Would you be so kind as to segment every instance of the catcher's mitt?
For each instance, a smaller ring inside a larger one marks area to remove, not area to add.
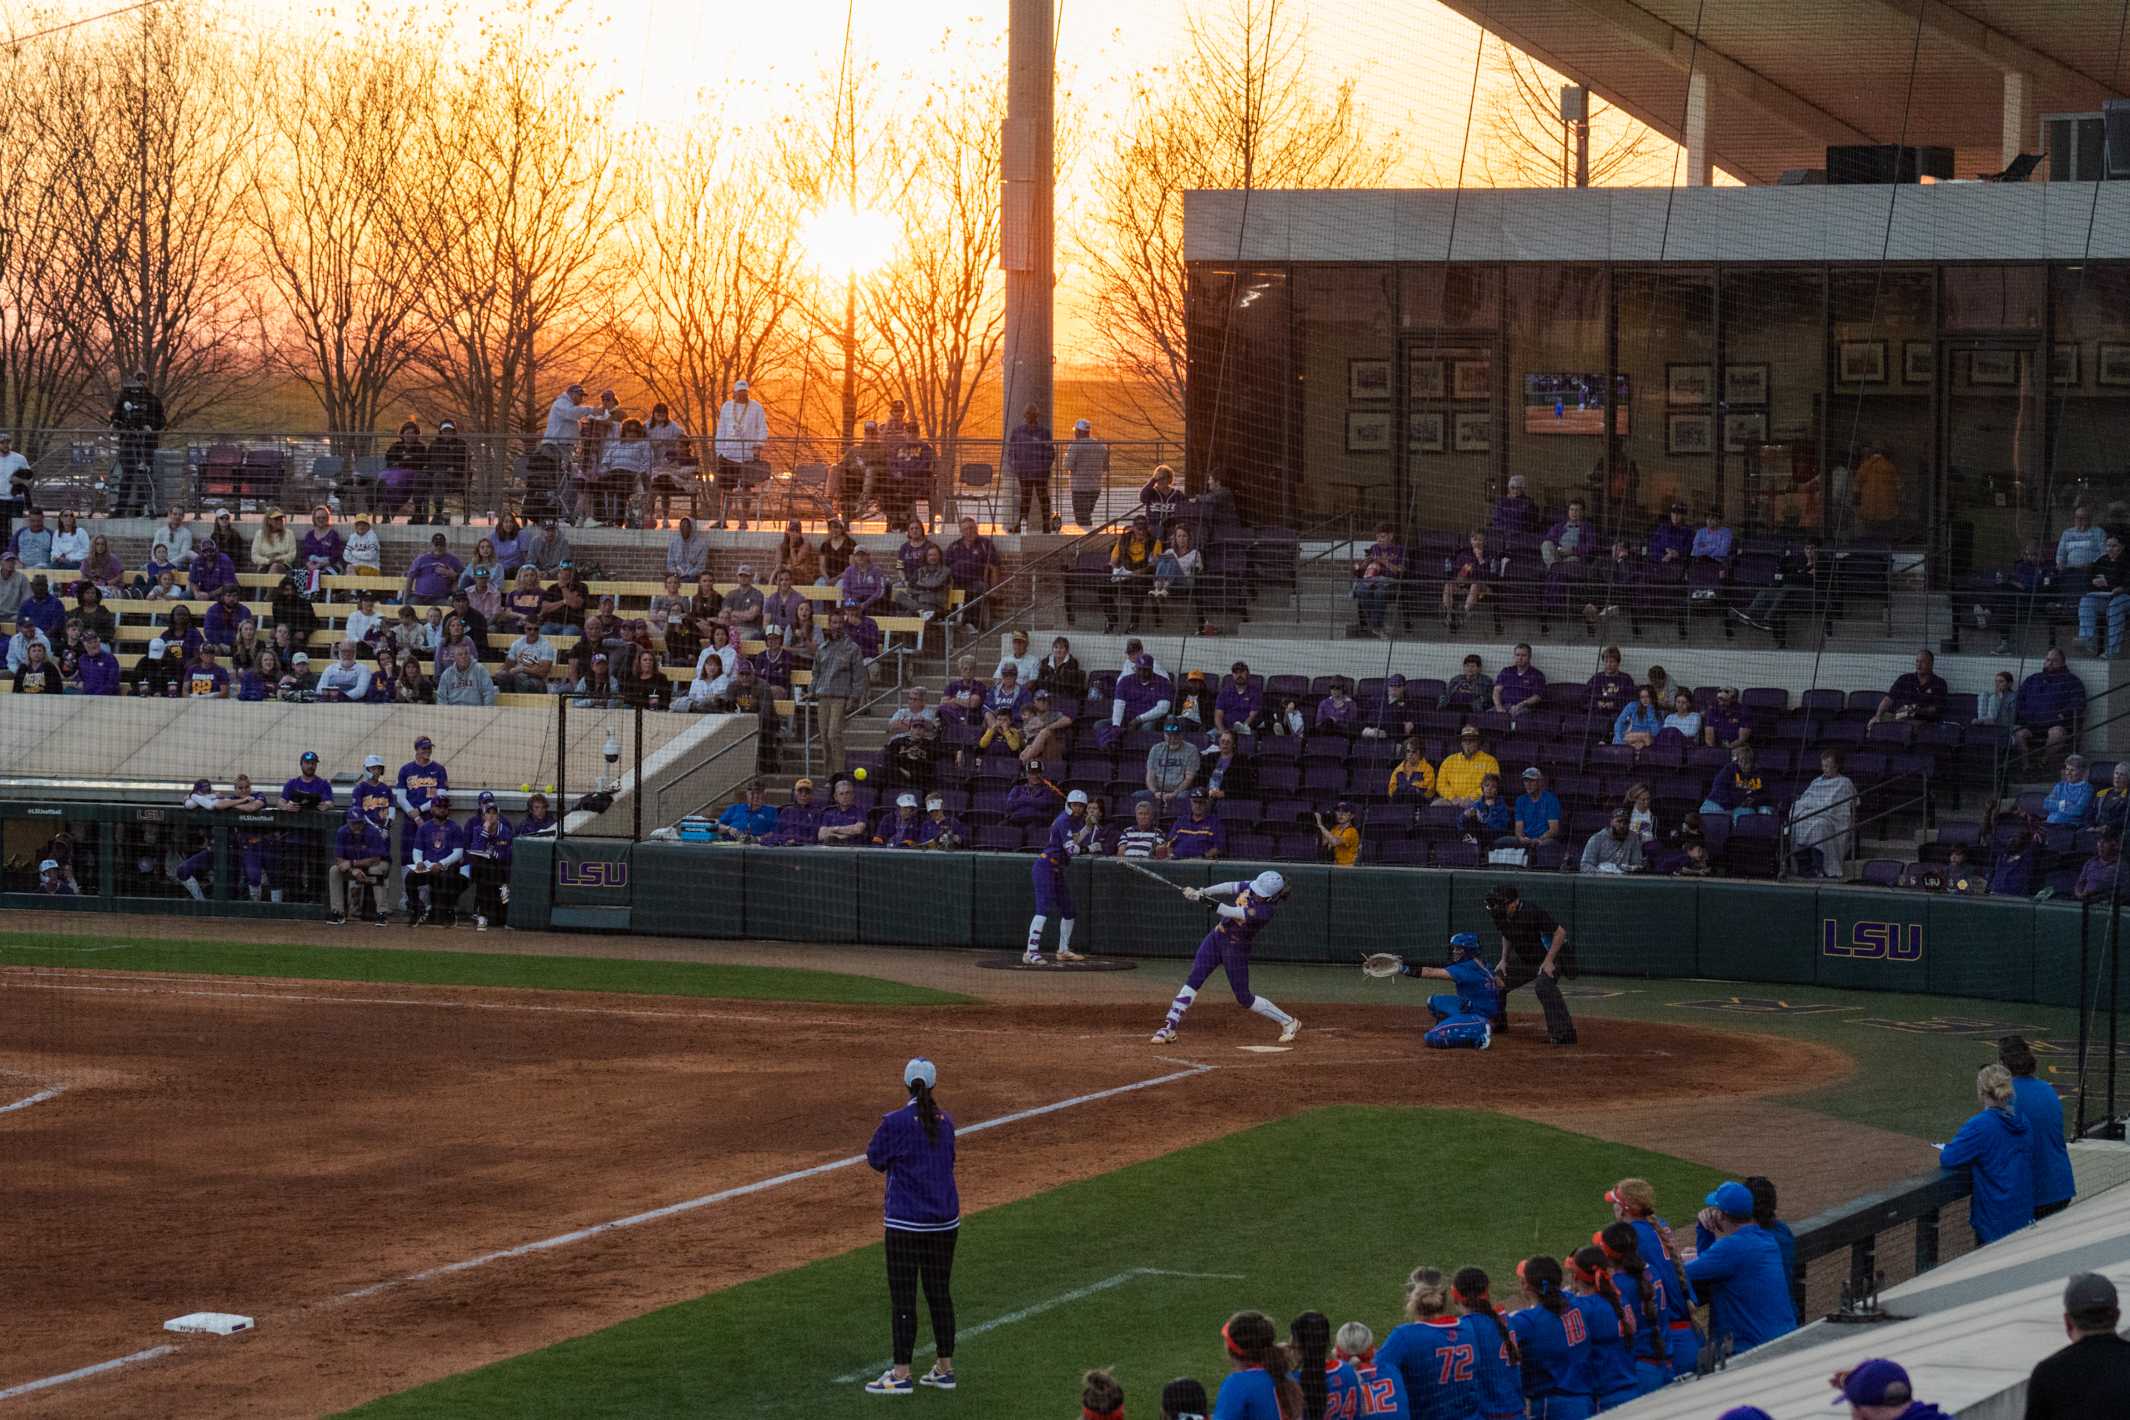
[[[1380,953],[1363,954],[1361,961],[1361,969],[1365,975],[1374,978],[1385,978],[1403,974],[1405,967],[1404,959],[1395,953]]]

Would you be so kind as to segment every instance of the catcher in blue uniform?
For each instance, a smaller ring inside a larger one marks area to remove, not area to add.
[[[1449,939],[1449,963],[1444,967],[1413,965],[1392,952],[1363,955],[1362,970],[1371,977],[1407,976],[1452,982],[1455,992],[1430,995],[1426,1004],[1437,1023],[1423,1037],[1427,1047],[1487,1049],[1491,1043],[1491,1023],[1503,1007],[1502,979],[1477,958],[1481,947],[1475,933],[1459,933]]]

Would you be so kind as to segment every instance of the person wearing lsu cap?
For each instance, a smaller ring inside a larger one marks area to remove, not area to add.
[[[1683,1279],[1669,1224],[1656,1212],[1654,1186],[1644,1178],[1623,1178],[1603,1195],[1617,1221],[1630,1225],[1634,1233],[1637,1251],[1645,1266],[1649,1283],[1656,1288],[1660,1322],[1666,1329],[1665,1343],[1674,1377],[1695,1374],[1703,1337],[1695,1318],[1696,1296]]]
[[[947,1391],[955,1388],[955,1311],[950,1288],[960,1217],[955,1171],[955,1124],[934,1098],[939,1075],[934,1062],[919,1056],[908,1061],[901,1075],[908,1102],[883,1116],[866,1148],[866,1161],[873,1170],[885,1176],[884,1219],[886,1269],[891,1305],[892,1364],[864,1389],[872,1394],[912,1394],[916,1383]],[[917,1331],[916,1296],[922,1284],[938,1358],[929,1372],[913,1381],[910,1373]]]
[[[426,801],[427,813],[409,837],[412,861],[402,875],[410,927],[432,920],[439,926],[451,927],[463,880],[458,870],[465,856],[465,835],[450,816],[448,792],[439,787]]]
[[[2087,1272],[2071,1276],[2063,1294],[2064,1328],[2071,1343],[2035,1365],[2028,1384],[2026,1420],[2113,1420],[2124,1413],[2130,1394],[2130,1341],[2117,1334],[2121,1319],[2118,1290],[2112,1281],[2101,1273]]]
[[[1707,1195],[1701,1221],[1715,1237],[1710,1246],[1685,1263],[1687,1281],[1712,1292],[1709,1302],[1711,1340],[1729,1338],[1737,1354],[1796,1330],[1797,1320],[1776,1239],[1755,1222],[1753,1193],[1743,1182],[1727,1181]]]
[[[1194,859],[1214,862],[1224,854],[1227,844],[1224,824],[1214,811],[1207,789],[1199,784],[1188,791],[1186,811],[1174,820],[1166,841],[1167,857],[1174,860]]]
[[[1853,1368],[1835,1373],[1830,1382],[1841,1395],[1836,1404],[1847,1402],[1853,1420],[1948,1420],[1938,1406],[1914,1399],[1912,1383],[1906,1369],[1890,1359],[1868,1359]]]
[[[2036,1078],[2037,1061],[2031,1046],[2023,1037],[2012,1035],[1999,1039],[1999,1061],[2010,1074],[2015,1108],[2029,1127],[2034,1189],[2034,1219],[2039,1220],[2066,1209],[2075,1195],[2076,1185],[2065,1139],[2061,1098],[2053,1086]]]
[[[1088,819],[1089,795],[1077,788],[1066,795],[1064,806],[1051,821],[1046,840],[1031,868],[1035,907],[1028,929],[1024,965],[1044,966],[1041,948],[1048,919],[1054,915],[1059,919],[1059,943],[1056,959],[1061,963],[1084,961],[1085,957],[1070,947],[1075,921],[1075,910],[1068,876],[1070,859],[1091,850],[1096,828]],[[1029,765],[1031,772],[1041,766]]]
[[[922,831],[923,822],[919,800],[913,792],[903,792],[896,798],[894,815],[882,821],[872,838],[874,846],[901,847],[913,847],[917,845]]]
[[[816,843],[822,808],[814,801],[815,785],[810,777],[800,777],[793,783],[792,802],[776,809],[776,826],[763,840],[764,846],[804,846]]]

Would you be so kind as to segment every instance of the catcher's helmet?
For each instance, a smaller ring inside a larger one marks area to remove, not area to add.
[[[1476,955],[1480,949],[1479,939],[1475,933],[1464,932],[1453,935],[1448,944],[1453,958]]]

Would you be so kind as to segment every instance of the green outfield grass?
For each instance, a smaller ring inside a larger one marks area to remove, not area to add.
[[[967,1219],[955,1266],[962,1385],[955,1394],[886,1401],[836,1377],[870,1373],[889,1354],[882,1254],[877,1245],[691,1301],[528,1355],[375,1402],[352,1413],[362,1416],[737,1416],[827,1420],[916,1407],[991,1420],[1042,1420],[1074,1412],[1083,1369],[1109,1365],[1126,1387],[1129,1414],[1158,1414],[1158,1387],[1176,1375],[1196,1375],[1214,1388],[1227,1369],[1217,1329],[1233,1310],[1254,1306],[1285,1322],[1311,1307],[1385,1331],[1396,1322],[1405,1274],[1414,1265],[1484,1265],[1507,1296],[1519,1255],[1577,1245],[1610,1217],[1600,1193],[1623,1174],[1651,1177],[1663,1198],[1698,1199],[1720,1176],[1695,1165],[1500,1116],[1450,1111],[1337,1107],[1286,1119],[991,1210]],[[971,1336],[982,1324],[1040,1307],[1041,1311]],[[1148,1276],[1137,1269],[1233,1277]]]
[[[621,959],[562,957],[281,944],[219,943],[194,938],[119,945],[106,936],[40,933],[0,933],[0,965],[28,965],[365,982],[603,992],[684,997],[896,1006],[968,1004],[970,997],[876,978],[806,969]]]

